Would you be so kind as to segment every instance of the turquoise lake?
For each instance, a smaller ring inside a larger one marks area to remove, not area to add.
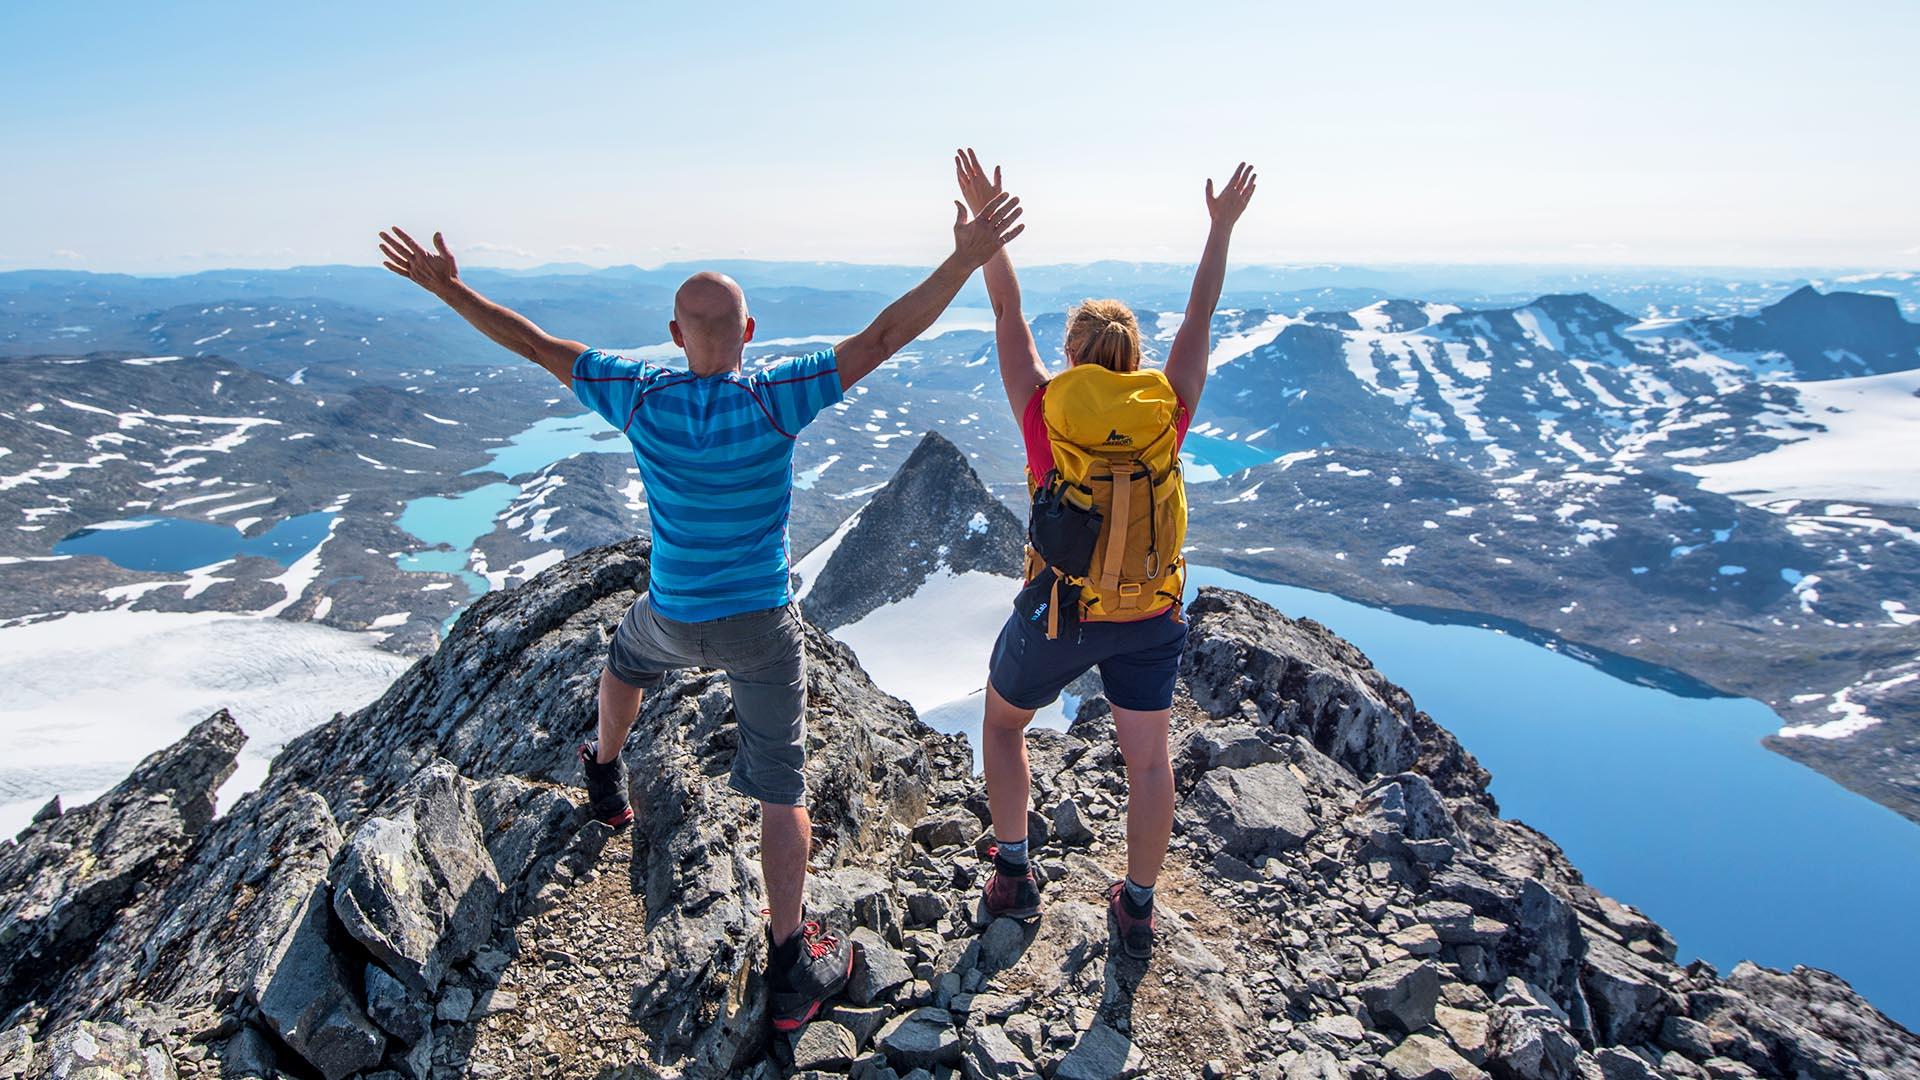
[[[456,574],[467,584],[473,597],[489,591],[486,579],[468,569],[472,545],[492,530],[494,521],[510,505],[519,488],[514,483],[489,483],[454,496],[424,497],[407,502],[396,524],[428,545],[445,545],[451,550],[431,550],[399,556],[396,563],[402,571],[426,571]],[[466,475],[495,474],[511,478],[528,474],[578,453],[630,452],[630,443],[596,414],[586,413],[575,416],[544,418],[489,453],[489,463],[467,471]]]
[[[1920,936],[1905,924],[1920,907],[1920,827],[1758,743],[1782,723],[1766,705],[1744,698],[1683,696],[1616,676],[1565,654],[1493,629],[1426,622],[1325,594],[1195,566],[1189,583],[1243,590],[1292,616],[1314,618],[1353,643],[1489,768],[1503,816],[1524,821],[1557,841],[1595,887],[1641,910],[1675,935],[1682,960],[1703,957],[1724,972],[1744,958],[1782,969],[1801,963],[1834,971],[1846,978],[1884,1012],[1910,1026],[1920,1022],[1920,993],[1911,976],[1920,959]]]
[[[58,555],[97,555],[128,569],[152,572],[180,572],[244,555],[266,557],[286,567],[324,541],[333,515],[321,510],[280,521],[259,536],[247,537],[231,525],[159,516],[147,516],[80,529],[56,543],[52,551]]]

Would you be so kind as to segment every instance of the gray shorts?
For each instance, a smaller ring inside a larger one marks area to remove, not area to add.
[[[792,606],[749,612],[698,623],[679,622],[657,614],[644,593],[632,606],[613,636],[607,655],[608,669],[617,680],[648,692],[656,688],[667,671],[691,667],[719,668],[730,681],[737,724],[738,745],[729,785],[744,795],[773,804],[791,806],[804,805],[805,712],[806,698],[803,639],[799,615]]]

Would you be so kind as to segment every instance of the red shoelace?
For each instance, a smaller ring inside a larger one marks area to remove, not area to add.
[[[837,937],[825,934],[819,922],[815,920],[807,920],[801,925],[800,934],[807,947],[810,957],[817,959],[828,955],[837,943]],[[760,915],[766,916],[771,914],[770,909],[762,907]]]

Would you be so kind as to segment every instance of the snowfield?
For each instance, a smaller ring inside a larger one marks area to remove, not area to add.
[[[142,757],[177,740],[193,725],[221,707],[228,708],[249,737],[235,774],[220,790],[221,809],[264,779],[270,759],[287,740],[343,711],[354,711],[375,699],[413,660],[377,649],[377,636],[312,624],[217,613],[136,612],[124,610],[70,614],[60,619],[0,629],[0,810],[0,836],[14,835],[57,792],[68,807],[79,805],[120,780]]]
[[[1826,427],[1761,454],[1734,462],[1677,466],[1681,470],[1699,477],[1702,487],[1756,505],[1787,499],[1852,499],[1881,504],[1920,506],[1920,417],[1920,370],[1849,379],[1791,383],[1806,418]]]

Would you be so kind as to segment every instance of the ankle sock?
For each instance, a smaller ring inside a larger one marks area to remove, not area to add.
[[[783,969],[793,964],[797,958],[802,935],[797,931],[784,942],[774,942],[769,929],[769,966],[778,969]]]
[[[1028,862],[1028,840],[1024,838],[1018,841],[1004,841],[996,840],[997,849],[995,855],[996,859],[1017,868],[1024,868]]]
[[[1130,877],[1124,879],[1123,898],[1130,914],[1136,917],[1143,917],[1152,907],[1154,896],[1154,886],[1139,886]]]

